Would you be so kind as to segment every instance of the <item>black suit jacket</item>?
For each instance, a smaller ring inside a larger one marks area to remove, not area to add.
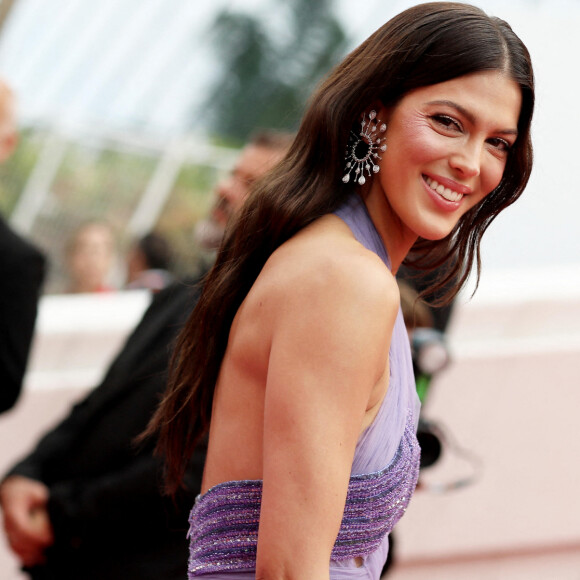
[[[45,272],[45,258],[35,247],[12,231],[0,216],[0,413],[6,411],[14,405],[20,393],[33,335],[37,313],[37,307]]]
[[[30,571],[33,578],[54,578],[60,580],[136,580],[185,578],[187,559],[187,515],[200,488],[206,448],[200,446],[192,459],[188,480],[191,491],[180,493],[174,503],[160,493],[161,463],[152,453],[153,441],[136,448],[133,440],[145,428],[165,386],[168,363],[173,342],[197,300],[198,292],[190,283],[176,283],[157,294],[140,322],[109,369],[101,384],[76,406],[60,424],[41,439],[34,451],[11,470],[9,474],[19,474],[44,482],[50,489],[49,512],[55,534],[55,545],[47,551],[47,565]]]

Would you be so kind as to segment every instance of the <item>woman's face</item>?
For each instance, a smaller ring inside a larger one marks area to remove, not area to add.
[[[462,216],[493,190],[501,182],[509,151],[517,137],[517,126],[521,105],[521,90],[514,81],[496,70],[471,74],[441,83],[420,88],[405,95],[395,106],[381,109],[376,116],[387,123],[386,139],[387,149],[379,163],[380,171],[373,179],[366,201],[371,211],[380,215],[377,226],[392,244],[411,245],[418,236],[431,240],[441,239],[449,234]]]

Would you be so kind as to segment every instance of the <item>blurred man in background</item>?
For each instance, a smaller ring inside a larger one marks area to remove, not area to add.
[[[38,302],[45,273],[45,258],[35,247],[15,233],[0,215],[0,413],[10,409],[15,403],[20,393],[26,368],[36,320]],[[14,96],[8,86],[0,79],[0,163],[4,162],[12,153],[17,143]]]
[[[56,427],[42,438],[34,450],[10,470],[0,487],[0,504],[4,513],[4,528],[10,546],[33,580],[169,580],[185,578],[187,565],[187,516],[200,489],[206,448],[199,446],[191,460],[187,477],[188,489],[180,492],[173,503],[160,494],[161,460],[153,455],[154,440],[136,448],[134,438],[144,430],[164,390],[172,343],[198,299],[200,277],[184,283],[175,283],[154,295],[152,303],[108,371],[102,383]],[[252,183],[282,158],[290,144],[291,136],[265,133],[259,135],[244,148],[231,175],[216,188],[216,205],[208,221],[212,230],[225,227],[228,217],[241,205]]]

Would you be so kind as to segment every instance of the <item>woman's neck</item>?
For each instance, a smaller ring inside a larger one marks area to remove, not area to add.
[[[418,236],[407,227],[398,217],[392,209],[385,196],[371,195],[361,196],[374,225],[382,240],[390,259],[393,274],[395,274],[417,239]]]

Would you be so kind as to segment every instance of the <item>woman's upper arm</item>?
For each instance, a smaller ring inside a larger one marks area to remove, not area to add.
[[[327,578],[330,553],[340,527],[354,452],[372,390],[385,372],[392,329],[398,308],[398,293],[394,279],[374,265],[357,275],[334,271],[321,273],[299,285],[293,285],[285,291],[286,297],[277,308],[272,339],[265,398],[263,476],[264,483],[258,545],[257,577]]]

